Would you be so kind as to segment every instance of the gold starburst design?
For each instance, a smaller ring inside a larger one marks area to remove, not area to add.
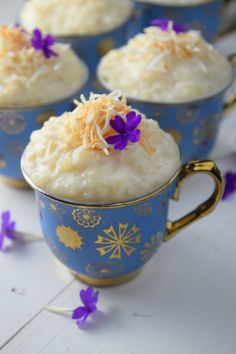
[[[121,259],[123,252],[129,257],[136,249],[134,245],[138,244],[142,241],[140,240],[141,236],[139,229],[136,225],[129,227],[129,224],[123,224],[119,223],[118,232],[111,226],[107,229],[102,230],[106,236],[98,235],[97,241],[95,243],[103,246],[96,249],[102,257],[108,254],[110,259]]]
[[[79,225],[84,227],[85,228],[93,228],[100,224],[101,218],[95,211],[86,209],[75,209],[74,211],[73,209],[72,215],[74,219],[78,224]]]
[[[56,233],[60,241],[61,242],[66,246],[64,247],[70,248],[74,250],[77,249],[81,249],[84,243],[83,242],[83,238],[74,230],[72,228],[61,225],[56,228]]]
[[[146,262],[150,260],[153,255],[157,250],[161,244],[162,242],[163,234],[159,232],[157,234],[152,236],[149,241],[144,244],[144,248],[143,249],[140,253],[140,257],[143,262]]]

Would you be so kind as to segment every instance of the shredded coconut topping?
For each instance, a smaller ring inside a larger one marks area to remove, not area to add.
[[[98,150],[102,151],[107,155],[109,155],[109,151],[112,147],[105,140],[110,136],[115,134],[110,124],[110,122],[117,114],[124,118],[128,112],[133,110],[127,103],[126,98],[119,92],[114,92],[108,95],[102,95],[91,93],[88,101],[82,94],[79,101],[75,99],[76,109],[72,112],[65,113],[65,117],[64,124],[60,126],[56,135],[63,138],[65,143],[70,149],[74,150],[78,148],[77,153],[86,150]],[[148,153],[152,153],[154,150],[145,141],[145,136],[140,141],[143,147]]]
[[[217,90],[229,82],[231,74],[230,66],[226,59],[201,37],[200,32],[192,30],[184,33],[176,33],[172,28],[173,22],[169,20],[169,28],[166,32],[155,26],[146,28],[143,33],[137,35],[129,41],[127,45],[109,52],[106,56],[102,58],[99,68],[99,77],[106,87],[112,90],[117,89],[121,89],[127,96],[156,102],[160,101],[177,102],[184,100],[199,98]]]

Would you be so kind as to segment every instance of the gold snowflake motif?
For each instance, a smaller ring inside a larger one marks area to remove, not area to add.
[[[102,230],[106,236],[99,235],[95,243],[103,246],[96,249],[102,257],[108,254],[110,259],[121,259],[123,254],[130,256],[136,249],[134,245],[138,244],[142,241],[140,240],[141,236],[139,229],[136,225],[129,227],[129,224],[123,224],[119,223],[118,232],[111,226],[107,229]]]
[[[123,268],[122,264],[112,261],[108,261],[110,262],[94,263],[88,264],[86,267],[86,272],[93,277],[106,278],[117,275]]]
[[[193,143],[196,145],[200,145],[207,146],[210,141],[215,138],[215,137],[217,133],[219,116],[217,114],[213,116],[208,118],[201,122],[201,123],[200,127],[194,129],[194,139]]]
[[[161,244],[162,243],[163,235],[161,232],[156,233],[158,234],[152,236],[149,241],[144,244],[144,248],[143,249],[140,253],[140,257],[142,261],[146,263],[146,262],[150,260],[151,258],[155,253]]]
[[[72,228],[61,225],[56,228],[56,235],[57,235],[59,240],[63,243],[66,248],[70,248],[74,250],[79,249],[81,249],[84,243],[83,240],[82,236],[81,236],[74,230]]]
[[[6,166],[6,162],[3,155],[1,153],[0,156],[0,168],[4,168]]]
[[[16,135],[24,131],[26,124],[25,118],[21,115],[17,113],[9,113],[5,112],[0,114],[0,130],[1,130],[6,133],[12,135]]]
[[[77,224],[84,227],[85,228],[93,228],[100,224],[101,218],[95,211],[87,209],[75,209],[74,211],[73,209],[72,215]]]
[[[64,216],[65,212],[64,210],[60,208],[57,204],[53,203],[50,203],[49,205],[49,209],[50,213],[51,213],[56,216],[56,217],[61,218]]]
[[[148,203],[143,203],[138,205],[133,208],[134,213],[140,216],[146,216],[151,215],[152,211],[152,208],[150,204]]]

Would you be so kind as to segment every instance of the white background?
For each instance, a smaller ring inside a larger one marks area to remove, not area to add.
[[[17,245],[0,254],[0,353],[45,354],[75,353],[89,354],[236,354],[236,195],[225,202],[221,202],[215,213],[182,232],[172,241],[162,246],[156,257],[148,264],[138,278],[123,286],[100,290],[99,311],[89,323],[86,330],[79,331],[72,319],[49,313],[43,309],[46,304],[67,307],[75,307],[79,305],[79,291],[84,286],[75,280],[66,269],[55,260],[43,242]],[[17,221],[18,229],[40,234],[37,214],[32,191],[13,190],[0,185],[0,211],[10,209]],[[236,169],[236,156],[234,155],[236,143],[236,110],[233,110],[223,123],[219,141],[213,154],[222,170]],[[184,186],[181,202],[172,204],[171,216],[181,215],[202,200],[210,193],[211,185],[207,178],[194,178]],[[12,22],[19,8],[21,2],[16,0],[0,0],[0,23]],[[230,36],[220,47],[226,52],[236,51],[235,36]]]

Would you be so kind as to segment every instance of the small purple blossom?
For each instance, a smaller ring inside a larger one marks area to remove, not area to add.
[[[15,227],[16,223],[13,221],[11,221],[11,218],[10,211],[4,211],[6,212],[2,212],[1,216],[0,235],[0,250],[2,250],[3,249],[4,239],[7,238],[11,240],[15,240],[16,238],[15,231]]]
[[[111,127],[119,134],[111,136],[106,139],[107,143],[111,145],[114,145],[115,150],[124,150],[127,146],[129,142],[134,143],[139,142],[141,133],[139,129],[137,129],[137,128],[141,122],[142,118],[140,114],[137,115],[136,112],[132,111],[126,115],[126,123],[121,116],[117,115],[116,114],[115,119],[110,121],[110,123]]]
[[[87,289],[83,290],[80,291],[80,296],[81,300],[84,305],[77,308],[73,311],[72,315],[72,319],[76,320],[77,324],[79,328],[82,328],[88,317],[97,310],[97,304],[99,296],[99,292],[94,290],[92,287],[88,287]]]
[[[224,194],[222,199],[225,200],[230,197],[230,195],[236,192],[236,173],[232,172],[227,172],[224,177],[225,177],[225,189]]]
[[[150,24],[154,26],[158,26],[161,30],[166,32],[170,28],[172,28],[175,33],[178,34],[187,32],[186,26],[178,24],[173,21],[166,19],[155,19],[151,21]]]
[[[44,37],[42,33],[39,29],[35,29],[33,32],[33,36],[31,40],[32,45],[35,50],[41,50],[46,58],[48,59],[54,56],[55,57],[59,56],[58,55],[58,53],[57,53],[50,48],[50,47],[54,45],[55,41],[54,37],[49,34]]]

